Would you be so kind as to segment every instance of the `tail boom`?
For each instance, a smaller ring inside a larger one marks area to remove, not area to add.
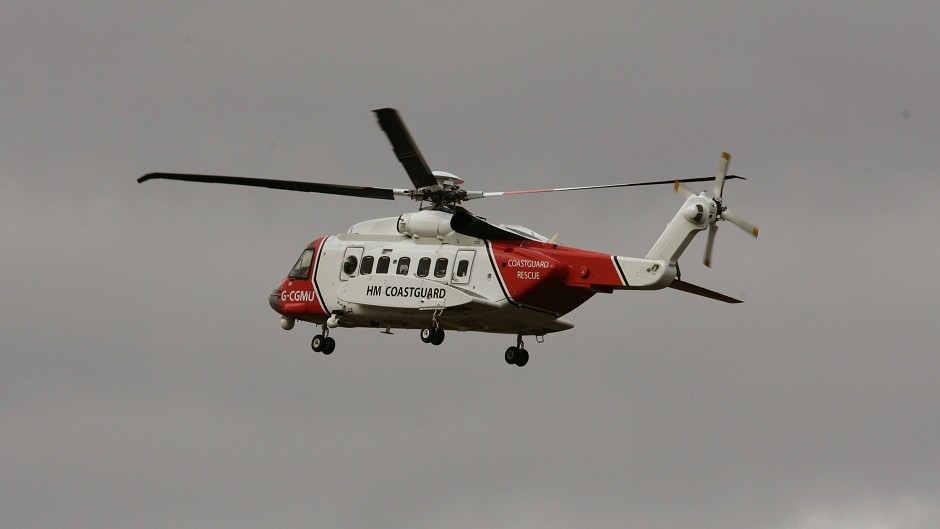
[[[713,200],[703,196],[689,196],[648,253],[645,259],[656,260],[663,260],[674,266],[678,259],[694,238],[697,233],[706,229],[717,220],[717,206]]]

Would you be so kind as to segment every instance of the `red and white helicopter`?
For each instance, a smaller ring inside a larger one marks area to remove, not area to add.
[[[728,221],[757,237],[757,227],[731,212],[724,204],[722,194],[725,181],[741,177],[726,174],[731,156],[723,152],[717,177],[502,192],[464,191],[460,186],[465,182],[451,173],[431,171],[396,110],[387,107],[373,111],[415,188],[410,189],[382,188],[267,179],[171,173],[150,173],[137,180],[163,179],[228,184],[389,200],[402,196],[419,202],[419,209],[399,216],[362,221],[343,234],[319,237],[307,246],[285,279],[269,296],[270,306],[281,315],[281,327],[290,331],[298,319],[321,326],[311,344],[314,351],[331,354],[336,345],[330,329],[363,327],[383,329],[419,329],[422,342],[441,345],[446,331],[475,331],[516,335],[516,343],[505,351],[506,363],[523,367],[530,359],[522,338],[533,335],[541,342],[546,334],[572,329],[573,324],[562,317],[598,293],[629,290],[675,289],[729,303],[740,303],[737,299],[680,280],[677,260],[698,232],[709,229],[704,263],[709,267],[718,221]],[[461,207],[462,202],[492,196],[670,184],[687,199],[644,258],[626,257],[566,247],[523,226],[493,224]],[[684,183],[714,181],[713,192],[696,194]]]

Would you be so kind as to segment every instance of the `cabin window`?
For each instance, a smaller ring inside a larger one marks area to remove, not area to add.
[[[429,275],[431,264],[431,258],[424,257],[419,260],[417,267],[416,274],[419,277],[425,277]]]
[[[371,274],[373,269],[374,261],[374,256],[363,256],[360,269],[360,274],[364,275]]]
[[[448,264],[448,259],[444,258],[438,258],[435,264],[434,272],[434,276],[438,278],[442,278],[446,276]]]
[[[306,249],[302,254],[290,272],[288,277],[291,279],[305,279],[309,278],[311,265],[313,258],[314,250],[310,249]]]
[[[378,260],[376,269],[376,273],[383,274],[388,273],[390,262],[390,257],[383,254]]]
[[[407,275],[409,270],[410,264],[410,258],[406,257],[403,257],[398,260],[397,269],[397,275]]]
[[[456,275],[458,278],[462,278],[466,276],[468,272],[469,266],[469,260],[460,260],[457,266]]]

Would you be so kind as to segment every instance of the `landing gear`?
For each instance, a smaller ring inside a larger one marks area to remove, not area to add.
[[[421,330],[420,337],[422,342],[436,345],[440,345],[444,340],[445,334],[443,329],[439,327],[426,327]]]
[[[330,326],[329,322],[322,325],[322,334],[315,335],[311,342],[311,349],[316,352],[321,352],[325,355],[331,354],[335,349],[336,344],[334,339],[329,336],[329,328],[337,326],[335,325]],[[336,318],[335,314],[331,319]]]
[[[529,359],[529,355],[527,350],[512,346],[507,349],[505,353],[505,359],[507,364],[514,365],[521,367],[526,365]]]
[[[434,329],[430,327],[427,327],[420,330],[420,338],[423,343],[431,343],[435,333]]]
[[[311,342],[311,348],[316,352],[321,352],[326,355],[331,354],[335,349],[335,340],[331,337],[320,335],[316,335]]]
[[[423,343],[430,343],[436,346],[442,344],[445,338],[445,334],[439,323],[437,318],[442,314],[443,310],[442,309],[438,309],[433,313],[430,327],[421,328],[420,337]]]
[[[514,365],[521,367],[525,366],[529,360],[529,352],[524,348],[524,344],[522,340],[522,336],[518,334],[517,341],[517,346],[508,347],[505,353],[504,358],[507,364]]]

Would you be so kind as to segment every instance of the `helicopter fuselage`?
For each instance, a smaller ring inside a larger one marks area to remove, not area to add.
[[[286,318],[324,324],[332,317],[334,326],[421,329],[434,323],[442,329],[538,336],[574,327],[562,317],[598,293],[608,293],[618,289],[653,289],[666,287],[675,279],[676,269],[667,261],[621,257],[562,246],[521,227],[502,227],[520,236],[512,240],[488,240],[452,230],[450,213],[438,211],[422,211],[397,217],[371,220],[354,225],[347,233],[318,238],[306,248],[291,273],[269,297],[271,307]]]

